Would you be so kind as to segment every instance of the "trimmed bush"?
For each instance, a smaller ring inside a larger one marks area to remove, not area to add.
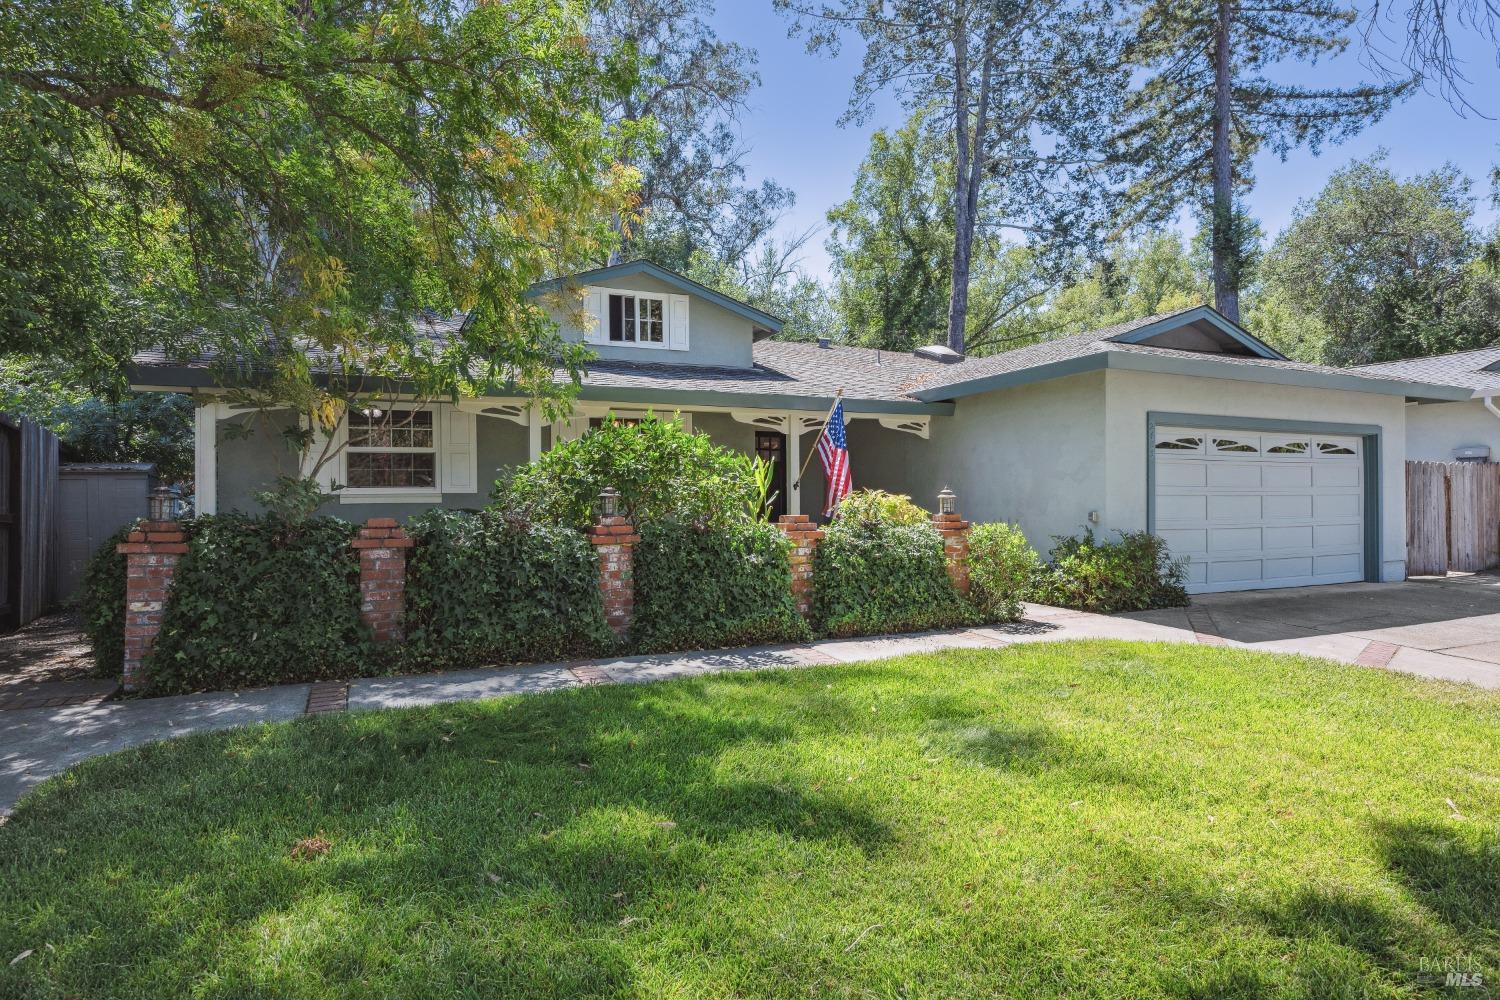
[[[133,523],[123,526],[110,536],[88,560],[83,576],[79,602],[81,625],[92,646],[95,676],[119,678],[123,667],[127,557],[115,551],[134,527]]]
[[[917,525],[930,523],[930,513],[913,503],[909,496],[889,493],[881,490],[864,489],[851,492],[836,507],[836,519],[843,522],[856,521],[890,524]]]
[[[591,656],[610,651],[617,641],[605,622],[598,586],[597,556],[587,539],[576,530],[539,524],[493,511],[473,512],[432,509],[410,520],[406,529],[416,544],[409,552],[406,592],[406,643],[400,654],[407,667],[432,668]]]
[[[769,524],[759,523],[703,528],[671,520],[651,523],[641,529],[642,540],[634,552],[634,615],[632,637],[638,649],[649,652],[805,640],[810,634],[797,610],[790,589],[789,543],[782,532]]]
[[[1041,566],[1039,557],[1019,528],[1011,524],[1001,522],[979,524],[972,527],[969,534],[970,599],[978,610],[989,620],[1000,621],[1014,620],[1020,616],[1020,603],[1027,595]]]
[[[813,594],[814,619],[820,630],[835,636],[926,630],[974,624],[982,620],[973,607],[955,590],[947,573],[941,535],[931,526],[836,520],[828,527],[814,557]]]
[[[1163,539],[1144,531],[1119,533],[1118,541],[1099,541],[1089,529],[1081,536],[1055,536],[1050,565],[1038,575],[1033,599],[1045,604],[1107,614],[1188,605],[1188,597],[1185,590],[1186,560],[1171,558]]]
[[[351,543],[356,527],[339,519],[318,516],[295,524],[277,515],[251,516],[227,512],[190,521],[188,551],[177,566],[158,638],[146,664],[149,694],[164,694],[349,677],[367,670],[373,657],[366,630],[360,621],[359,562]]]
[[[599,494],[607,487],[620,491],[621,510],[639,525],[669,518],[704,525],[722,525],[759,519],[765,505],[761,460],[716,445],[704,434],[689,434],[676,423],[648,416],[635,425],[609,420],[575,440],[557,445],[529,464],[512,470],[494,486],[490,508],[521,514],[536,522],[583,529],[593,523]]]

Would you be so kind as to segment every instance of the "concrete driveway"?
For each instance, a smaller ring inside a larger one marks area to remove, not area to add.
[[[1128,614],[1120,617],[1191,630],[1201,641],[1220,641],[1268,650],[1303,653],[1452,680],[1467,681],[1487,687],[1500,687],[1500,575],[1478,574],[1438,578],[1419,578],[1396,584],[1353,584],[1195,596],[1190,608]]]

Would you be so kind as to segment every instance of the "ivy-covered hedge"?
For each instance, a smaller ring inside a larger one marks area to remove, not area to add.
[[[670,520],[647,524],[634,554],[634,616],[631,635],[637,648],[647,652],[806,640],[810,634],[791,597],[790,544],[782,532],[770,524],[754,522],[707,529]]]
[[[406,597],[406,643],[400,654],[409,666],[423,669],[598,655],[611,649],[617,641],[605,622],[598,586],[597,558],[585,535],[567,528],[537,524],[493,511],[473,512],[432,509],[412,519],[406,528],[417,544],[409,551]]]
[[[372,650],[360,618],[359,561],[351,543],[356,527],[336,518],[318,517],[295,523],[276,515],[254,516],[228,513],[197,518],[190,526],[188,551],[177,566],[161,630],[146,665],[149,693],[162,694],[234,688],[355,676],[372,668]]]
[[[1144,531],[1119,532],[1116,540],[1099,540],[1090,529],[1080,536],[1055,536],[1050,565],[1037,575],[1032,598],[1040,603],[1106,614],[1182,606],[1189,604],[1185,586],[1187,560],[1172,558],[1162,538]]]
[[[815,622],[821,631],[837,636],[936,629],[980,623],[980,615],[954,588],[947,574],[941,535],[929,525],[892,524],[887,522],[837,519],[827,529],[814,557],[813,604]]]
[[[90,557],[85,567],[79,599],[79,612],[82,629],[91,642],[95,676],[119,678],[123,667],[127,557],[115,551],[134,527],[133,523],[121,527],[104,542]]]

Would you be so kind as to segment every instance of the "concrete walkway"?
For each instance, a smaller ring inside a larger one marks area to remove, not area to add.
[[[1022,642],[1095,638],[1206,643],[1299,653],[1500,688],[1500,664],[1455,654],[1447,647],[1426,648],[1392,642],[1390,628],[1364,628],[1356,634],[1317,631],[1326,625],[1306,625],[1299,634],[1266,636],[1247,628],[1238,633],[1223,624],[1250,620],[1226,594],[1225,600],[1199,599],[1194,608],[1112,617],[1027,604],[1024,620],[1009,625],[916,635],[821,641],[804,645],[749,648],[352,680],[349,684],[300,684],[248,691],[107,702],[56,708],[30,708],[0,712],[0,815],[5,815],[28,788],[86,758],[166,738],[332,711],[396,708],[487,698],[604,683],[643,682],[729,671],[845,663],[953,648],[1002,648]],[[1500,594],[1485,593],[1496,609],[1478,626],[1500,650]],[[1430,633],[1401,634],[1416,641],[1441,642]],[[1264,592],[1269,600],[1286,600],[1289,592]],[[1308,602],[1307,591],[1298,591],[1299,609]]]

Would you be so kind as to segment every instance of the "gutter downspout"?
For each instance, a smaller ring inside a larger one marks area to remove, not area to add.
[[[1497,407],[1494,401],[1494,396],[1487,396],[1482,397],[1483,405],[1490,413],[1498,419],[1500,419],[1500,407]]]

